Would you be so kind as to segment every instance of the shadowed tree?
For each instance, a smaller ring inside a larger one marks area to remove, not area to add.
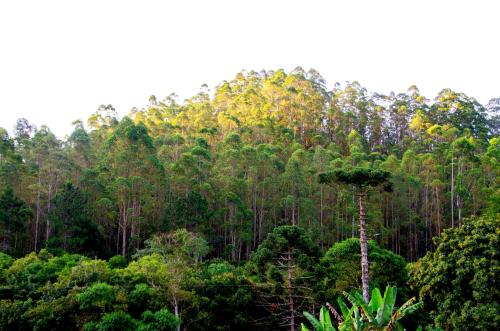
[[[377,169],[361,167],[351,168],[337,169],[319,174],[319,183],[339,183],[353,186],[358,196],[359,208],[359,223],[361,254],[362,280],[363,297],[366,302],[369,302],[369,285],[367,239],[366,232],[366,199],[370,189],[381,186],[388,192],[393,188],[390,182],[390,173],[386,171]]]
[[[257,283],[261,289],[262,304],[271,312],[270,318],[276,318],[282,327],[286,326],[291,331],[296,330],[297,321],[300,317],[300,311],[304,308],[310,306],[312,299],[311,283],[313,270],[316,265],[321,254],[319,246],[312,241],[302,228],[296,226],[284,225],[275,228],[253,253],[250,261],[247,265],[251,276],[255,276]]]
[[[49,248],[55,249],[62,248],[67,251],[84,254],[91,256],[102,256],[105,250],[103,245],[104,239],[98,227],[92,219],[89,210],[90,210],[88,200],[86,195],[79,187],[75,186],[68,182],[64,186],[56,195],[52,201],[52,209],[49,215],[50,220],[53,225],[53,233],[47,244]]]
[[[31,210],[26,203],[17,197],[11,187],[7,186],[0,196],[0,228],[2,232],[2,244],[1,246],[3,250],[12,249],[17,250],[18,246],[19,237],[22,236],[26,225],[26,220],[32,215]],[[8,243],[7,240],[10,236],[12,242]]]

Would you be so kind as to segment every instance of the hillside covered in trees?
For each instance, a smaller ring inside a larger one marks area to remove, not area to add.
[[[85,122],[75,120],[73,133],[61,141],[45,126],[38,128],[20,118],[12,135],[0,127],[0,312],[0,326],[7,330],[126,330],[161,330],[180,329],[191,330],[298,329],[305,310],[314,313],[326,302],[335,303],[341,292],[361,289],[360,240],[368,243],[370,289],[397,285],[399,305],[415,294],[425,307],[407,322],[409,329],[427,325],[451,330],[468,329],[482,316],[481,330],[496,329],[498,325],[498,248],[500,200],[500,98],[483,105],[472,97],[444,88],[433,100],[425,98],[414,85],[404,93],[373,94],[356,82],[335,85],[330,91],[318,71],[298,68],[287,74],[284,70],[238,73],[232,81],[224,81],[211,92],[205,85],[198,94],[181,103],[173,94],[161,100],[151,95],[147,107],[135,109],[120,119],[112,105],[103,105]],[[463,241],[478,248],[471,253],[483,264],[468,266],[482,270],[464,271],[458,279],[471,288],[462,293],[431,291],[441,271],[451,284],[455,277],[450,260]],[[456,315],[457,297],[462,297],[470,309]],[[359,170],[368,171],[370,178],[361,182]],[[359,220],[366,219],[366,227],[360,227]],[[490,295],[479,294],[491,288]]]

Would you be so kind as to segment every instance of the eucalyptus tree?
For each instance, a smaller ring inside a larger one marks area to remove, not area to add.
[[[187,287],[188,282],[196,267],[208,252],[208,246],[206,241],[195,233],[191,233],[184,229],[180,229],[170,233],[156,234],[146,242],[146,248],[138,251],[136,255],[139,259],[131,263],[128,268],[134,270],[144,273],[146,279],[151,286],[165,291],[169,301],[173,307],[174,314],[179,320],[176,330],[181,331],[181,304],[190,300],[194,295]]]
[[[472,137],[486,139],[489,135],[489,126],[485,107],[481,105],[478,101],[462,93],[458,93],[448,89],[443,89],[438,95],[434,103],[429,110],[429,114],[434,123],[441,125],[448,124],[458,129],[460,134],[464,134],[467,130],[474,136]]]
[[[144,212],[143,207],[154,195],[150,191],[159,185],[162,177],[163,169],[156,156],[156,149],[146,127],[142,123],[136,124],[126,116],[111,132],[107,139],[104,147],[107,152],[101,161],[100,167],[107,175],[112,192],[120,212],[118,228],[117,243],[119,243],[121,234],[121,255],[126,256],[129,240],[128,235],[132,237],[141,235],[141,218]]]
[[[31,140],[30,153],[27,162],[33,167],[33,171],[36,175],[36,182],[31,185],[31,189],[35,192],[35,204],[36,208],[35,217],[34,242],[34,250],[36,251],[39,247],[38,242],[41,223],[45,217],[44,243],[48,243],[52,230],[52,226],[48,215],[50,214],[52,206],[52,200],[61,184],[67,179],[72,167],[71,160],[62,148],[62,142],[52,133],[48,127],[42,126],[34,135]]]

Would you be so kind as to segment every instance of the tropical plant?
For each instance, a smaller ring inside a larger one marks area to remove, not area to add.
[[[322,306],[320,310],[319,320],[317,319],[311,314],[307,312],[304,312],[304,315],[313,326],[316,331],[334,331],[336,330],[334,326],[333,325],[330,315],[326,307]],[[307,331],[309,330],[302,322],[301,326],[301,330],[303,331]]]
[[[351,309],[339,296],[338,302],[342,315],[339,314],[331,305],[327,304],[338,321],[338,327],[339,331],[353,330],[360,331],[381,331],[404,330],[399,321],[421,307],[422,303],[414,303],[416,299],[412,298],[405,303],[398,309],[394,311],[396,299],[397,287],[387,286],[383,297],[380,291],[377,287],[372,292],[371,299],[367,306],[361,293],[357,292],[350,294],[346,292],[343,293],[351,305]],[[310,314],[304,311],[304,315],[313,326],[316,331],[332,331],[336,330],[332,323],[330,316],[326,308],[322,307],[320,311],[320,316],[319,320]],[[302,331],[310,330],[302,323]]]

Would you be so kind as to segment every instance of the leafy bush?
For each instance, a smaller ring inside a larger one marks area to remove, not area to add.
[[[105,314],[99,322],[95,322],[87,323],[84,328],[85,331],[136,331],[139,323],[135,320],[128,314],[122,311],[110,312],[112,313]]]
[[[110,309],[115,299],[115,290],[111,285],[104,283],[99,283],[94,284],[86,289],[76,297],[77,301],[82,309],[97,309],[102,311],[106,311]]]
[[[345,291],[349,292],[354,290],[360,288],[361,271],[360,258],[360,248],[359,239],[353,238],[334,244],[326,253],[320,262],[319,271],[321,280],[319,286],[320,300],[328,302],[332,302]],[[407,300],[409,296],[407,284],[408,274],[406,267],[406,261],[401,257],[391,252],[380,247],[373,241],[369,241],[368,245],[370,288],[383,288],[387,285],[396,285],[399,291],[399,300],[403,301]]]
[[[167,309],[163,309],[153,313],[150,311],[145,311],[142,315],[140,324],[138,330],[141,331],[168,331],[175,330],[178,324],[179,324],[179,320],[171,313]]]
[[[112,269],[121,269],[126,267],[128,263],[127,264],[127,260],[124,257],[120,255],[116,255],[116,256],[111,257],[108,262],[109,267]]]
[[[447,229],[440,238],[435,238],[436,252],[430,252],[412,267],[410,285],[419,292],[420,297],[434,322],[435,326],[446,329],[461,330],[498,330],[500,326],[500,220],[498,216],[484,217],[467,220],[461,229]]]

